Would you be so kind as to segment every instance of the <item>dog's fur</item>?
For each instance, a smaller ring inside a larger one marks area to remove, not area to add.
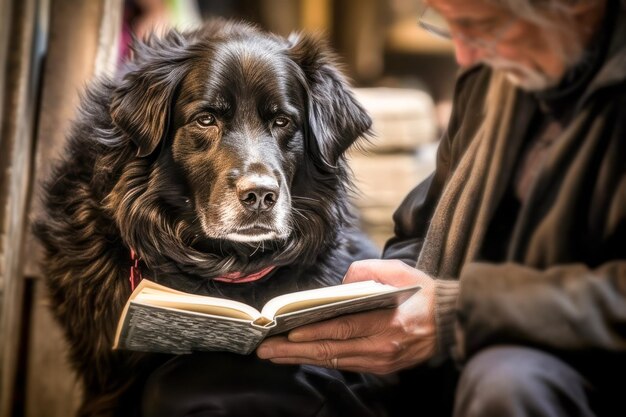
[[[143,378],[163,360],[163,356],[111,350],[115,326],[130,292],[131,247],[140,255],[142,274],[172,287],[196,293],[219,294],[258,306],[279,293],[338,283],[352,260],[378,255],[353,237],[354,217],[349,202],[350,182],[344,152],[359,138],[367,134],[372,121],[353,97],[332,53],[323,41],[306,35],[294,35],[286,40],[241,23],[215,21],[189,33],[171,32],[163,38],[134,44],[134,57],[122,77],[94,82],[83,97],[80,113],[68,139],[67,152],[45,187],[45,214],[35,226],[46,253],[43,267],[50,290],[53,310],[62,325],[70,344],[71,361],[84,381],[85,397],[80,415],[132,415],[132,403],[137,404]],[[273,273],[258,281],[242,284],[219,283],[213,278],[234,273],[252,273],[274,265]]]

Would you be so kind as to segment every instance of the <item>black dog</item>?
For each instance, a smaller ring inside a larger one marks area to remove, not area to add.
[[[35,226],[46,252],[44,267],[55,312],[70,342],[71,359],[83,380],[86,394],[80,415],[131,415],[143,379],[163,360],[161,356],[111,350],[116,322],[131,291],[130,268],[137,258],[141,273],[160,283],[189,292],[226,296],[259,306],[276,294],[339,283],[352,260],[378,255],[354,230],[354,216],[349,202],[350,182],[344,152],[370,129],[371,120],[352,95],[332,53],[323,42],[307,36],[293,36],[287,40],[239,23],[216,21],[190,33],[171,32],[161,40],[154,39],[135,45],[135,55],[121,80],[100,80],[89,87],[69,139],[66,155],[45,187],[45,215]]]

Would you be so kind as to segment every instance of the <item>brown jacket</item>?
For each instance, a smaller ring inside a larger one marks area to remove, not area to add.
[[[409,194],[394,215],[396,234],[386,245],[383,257],[401,259],[437,277],[436,312],[440,353],[446,355],[454,347],[464,358],[487,346],[504,343],[534,346],[566,356],[597,352],[626,361],[626,12],[621,10],[605,61],[576,104],[576,114],[551,149],[533,187],[518,213],[511,239],[507,242],[484,242],[485,230],[510,182],[523,135],[519,128],[530,121],[529,115],[517,111],[516,103],[523,93],[506,84],[499,85],[502,106],[500,123],[482,133],[484,117],[483,107],[489,86],[495,86],[493,72],[487,67],[477,67],[463,73],[457,82],[453,112],[448,129],[439,146],[436,171]],[[507,245],[507,256],[503,263],[480,262],[478,252],[486,245]]]

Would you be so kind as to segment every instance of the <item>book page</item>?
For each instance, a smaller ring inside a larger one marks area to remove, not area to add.
[[[173,308],[187,311],[248,320],[249,321],[254,320],[260,316],[260,313],[253,307],[237,301],[226,299],[188,294],[167,293],[156,291],[153,289],[145,289],[133,298],[133,302],[149,305]]]
[[[260,312],[251,306],[245,304],[234,300],[193,294],[180,291],[154,282],[144,278],[140,282],[131,295],[127,303],[128,304],[132,301],[136,301],[148,305],[152,305],[191,311],[220,316],[230,317],[248,320],[253,320],[260,317]]]
[[[392,292],[398,289],[395,287],[370,280],[319,288],[315,289],[281,295],[270,300],[266,303],[261,312],[263,317],[272,318],[278,315],[306,309],[317,306],[374,294]]]
[[[384,308],[389,308],[397,306],[401,304],[421,289],[419,285],[400,288],[394,288],[394,290],[376,294],[372,294],[327,304],[319,305],[305,309],[277,315],[275,319],[274,325],[271,329],[269,335],[273,335],[281,333],[306,324],[317,322],[325,320],[342,315]]]

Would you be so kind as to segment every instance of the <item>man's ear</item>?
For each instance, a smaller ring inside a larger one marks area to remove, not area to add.
[[[342,74],[336,57],[325,41],[306,35],[293,34],[289,39],[291,46],[289,53],[294,62],[300,67],[304,75],[303,84],[308,96],[307,122],[308,134],[312,138],[325,165],[335,167],[337,161],[352,144],[360,137],[369,132],[372,121],[368,114],[357,101],[350,90],[350,86]]]
[[[114,90],[110,107],[110,112],[113,123],[128,135],[131,140],[138,147],[137,156],[144,157],[150,155],[157,147],[167,133],[170,116],[170,109],[175,92],[187,71],[189,56],[184,44],[184,40],[180,34],[172,32],[160,40],[153,38],[144,43],[134,42],[133,51],[135,55],[127,72],[118,87]]]

